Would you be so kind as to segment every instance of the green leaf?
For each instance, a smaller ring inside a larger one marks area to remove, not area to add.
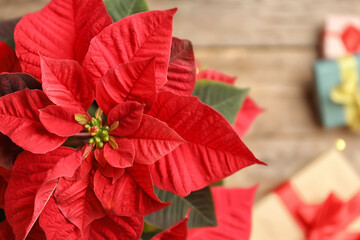
[[[139,240],[149,240],[153,238],[153,237],[161,232],[161,230],[153,226],[148,224],[149,223],[144,222],[144,226],[143,231],[141,237],[141,239]]]
[[[98,108],[98,106],[96,102],[94,101],[87,111],[88,112],[90,116],[94,116],[96,111]]]
[[[149,9],[145,0],[104,0],[106,6],[109,13],[113,19],[114,23],[115,22],[125,17],[141,12],[149,11]]]
[[[236,116],[241,107],[246,95],[247,95],[249,89],[241,89],[222,82],[206,80],[198,80],[195,87],[193,92],[193,96],[198,96],[201,101],[206,104],[212,107],[220,113],[232,124],[234,124]]]
[[[8,20],[0,22],[0,41],[6,42],[8,45],[14,49],[15,48],[14,37],[14,29],[17,23],[19,22],[20,18],[18,18],[16,19]]]
[[[171,205],[159,211],[150,214],[145,217],[145,221],[150,224],[156,227],[164,230],[170,227],[178,222],[184,218],[189,208],[191,208],[188,223],[188,228],[204,227],[209,226],[216,226],[217,224],[213,200],[210,188],[207,187],[200,190],[192,192],[191,194],[184,198],[178,196],[172,193],[162,190],[155,188],[155,192],[159,199],[165,202],[172,202]]]

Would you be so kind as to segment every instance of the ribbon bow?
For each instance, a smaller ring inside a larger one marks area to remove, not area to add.
[[[355,57],[349,56],[351,57],[345,57],[340,59],[339,61],[341,84],[332,89],[330,96],[331,100],[336,103],[344,105],[345,109],[345,115],[347,123],[353,130],[360,131],[360,91],[358,85],[358,74],[357,63]]]
[[[352,25],[348,25],[350,26],[347,26],[341,35],[341,39],[342,39],[344,45],[348,52],[353,53],[355,53],[359,51],[360,49],[360,30],[354,26]]]
[[[276,190],[277,195],[281,198],[284,204],[305,234],[305,240],[356,240],[360,239],[360,233],[349,233],[345,232],[350,223],[360,216],[360,193],[357,194],[347,202],[344,202],[335,196],[334,194],[330,194],[326,200],[321,204],[312,205],[304,203],[293,189],[290,183],[286,183]]]

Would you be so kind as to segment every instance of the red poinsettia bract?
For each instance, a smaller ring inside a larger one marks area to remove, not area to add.
[[[17,157],[5,195],[5,213],[17,239],[30,238],[33,232],[45,233],[47,239],[97,239],[101,236],[107,239],[137,239],[141,234],[144,215],[165,207],[169,203],[162,203],[155,195],[153,185],[182,196],[204,187],[229,175],[242,168],[259,162],[246,147],[223,116],[194,97],[188,96],[192,91],[195,79],[195,67],[191,44],[172,37],[172,18],[176,10],[153,11],[132,15],[112,24],[102,1],[52,0],[42,11],[27,15],[20,21],[15,30],[16,53],[19,58],[23,71],[36,77],[42,84],[42,90],[26,89],[0,97],[0,131],[25,150]],[[184,78],[183,96],[174,93],[176,84],[167,84],[175,80],[181,83]],[[87,112],[94,99],[100,107],[92,118]],[[66,147],[73,139],[77,140],[75,148]]]
[[[251,231],[252,208],[257,188],[256,186],[254,187],[245,189],[239,188],[233,188],[215,187],[211,188],[212,194],[214,199],[214,203],[218,225],[215,227],[207,227],[187,229],[188,216],[165,231],[158,234],[151,240],[165,240],[169,239],[184,240],[188,239],[191,240],[226,240],[249,239]]]
[[[21,72],[21,68],[18,60],[13,49],[3,41],[0,41],[0,73],[7,72]]]

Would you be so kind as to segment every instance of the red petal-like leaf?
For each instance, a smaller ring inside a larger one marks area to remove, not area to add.
[[[4,199],[5,193],[7,186],[7,184],[9,180],[11,172],[12,171],[5,168],[1,167],[0,168],[0,208],[3,209],[4,207]]]
[[[119,124],[117,128],[110,132],[111,135],[120,136],[124,136],[129,135],[133,133],[139,128],[143,114],[143,112],[144,106],[136,102],[128,102],[124,103],[121,103],[117,105],[112,109],[108,115],[108,122],[111,124],[118,120]]]
[[[212,190],[218,226],[214,227],[208,227],[189,229],[188,236],[188,240],[234,239],[249,239],[251,230],[251,213],[257,187],[246,189],[235,188],[227,189],[223,187],[214,187]]]
[[[22,73],[8,73],[6,74],[1,74],[0,77],[0,96],[2,96],[18,91],[22,90],[26,88],[33,89],[40,89],[40,91],[42,87],[40,82],[39,82],[34,78],[30,75]]]
[[[89,174],[93,166],[93,162],[94,158],[92,151],[86,158],[84,155],[87,150],[88,152],[88,146],[86,146],[82,148],[83,155],[82,156],[83,159],[80,166],[77,169],[72,178],[73,180],[77,180],[82,179],[88,177]]]
[[[100,171],[96,171],[94,178],[94,192],[104,207],[110,214],[114,214],[120,216],[142,216],[161,209],[169,205],[169,204],[161,202],[155,195],[149,171],[147,167],[143,166],[136,166],[138,167],[127,168],[122,177],[112,184],[111,180],[103,176]]]
[[[7,186],[7,184],[9,180],[11,174],[11,170],[8,169],[0,166],[0,208],[3,209],[4,207],[4,199],[5,193]]]
[[[104,218],[97,220],[92,223],[90,232],[90,236],[89,240],[129,240],[140,239],[142,233],[143,227],[143,221],[144,223],[143,217],[128,217],[108,216],[104,217]]]
[[[0,133],[0,167],[5,167],[3,168],[11,169],[15,161],[17,156],[22,150],[22,149],[12,142],[10,138]]]
[[[103,149],[99,148],[96,148],[94,151],[94,156],[97,161],[100,165],[100,167],[102,167],[106,166],[107,162],[104,156],[104,152]]]
[[[134,133],[129,137],[133,144],[135,149],[135,163],[148,165],[152,164],[158,160],[162,157],[169,153],[185,142],[178,134],[165,123],[151,116],[144,114],[140,126],[135,133]]]
[[[24,149],[34,153],[45,153],[54,149],[61,145],[67,138],[57,136],[54,134],[48,132],[41,123],[39,119],[39,109],[42,109],[52,104],[45,94],[38,90],[32,90],[27,89],[6,95],[0,98],[0,131],[11,138],[12,141]]]
[[[175,240],[186,240],[187,238],[187,234],[188,230],[187,229],[188,217],[185,218],[165,231],[158,234],[152,238],[150,239],[153,240],[170,240],[168,239]]]
[[[96,197],[93,191],[90,186],[90,180],[88,176],[87,178],[76,180],[61,178],[60,179],[54,193],[54,197],[57,205],[60,210],[67,220],[68,220],[78,227],[83,234],[87,226],[92,222],[97,219],[103,218],[106,214],[99,201]]]
[[[26,240],[41,240],[46,239],[46,237],[45,233],[41,227],[40,228],[39,221],[37,221],[34,225],[27,237]]]
[[[93,102],[94,96],[94,92],[83,71],[81,66],[76,61],[70,60],[59,60],[41,57],[41,66],[42,74],[43,90],[52,102],[59,106],[76,109],[79,112],[83,112],[87,110]]]
[[[18,91],[22,90],[26,88],[33,89],[41,89],[41,84],[35,79],[31,76],[27,74],[21,73],[10,73],[6,74],[0,74],[0,96],[2,96]],[[10,138],[0,133],[0,166],[2,166],[9,169],[12,168],[14,162],[17,156],[22,150],[21,148],[12,142]]]
[[[13,49],[4,42],[0,41],[0,73],[5,72],[21,72],[21,68],[18,60]]]
[[[105,76],[100,79],[96,89],[96,100],[102,110],[107,113],[118,104],[127,101],[133,101],[145,104],[148,111],[154,102],[156,97],[155,74],[155,58],[146,60],[127,63],[116,66],[108,71]]]
[[[80,132],[84,127],[75,121],[74,115],[77,113],[73,109],[69,109],[54,105],[52,105],[38,111],[40,111],[39,118],[44,127],[50,132],[62,137],[68,137]]]
[[[112,165],[106,164],[105,167],[99,167],[99,169],[104,176],[112,179],[112,184],[113,184],[124,174],[125,170],[124,168],[117,168],[110,166]]]
[[[4,207],[4,197],[7,186],[7,183],[3,177],[0,177],[0,208],[3,209]]]
[[[239,136],[242,138],[249,129],[251,125],[256,118],[263,110],[264,109],[259,108],[256,104],[250,97],[246,97],[240,110],[237,115],[235,120],[234,127]]]
[[[81,239],[96,240],[116,240],[121,239],[128,240],[139,239],[141,235],[143,226],[143,217],[128,217],[106,216],[91,223],[82,237],[80,230],[63,216],[52,196],[49,201],[40,217],[40,225],[45,230],[47,239],[66,240],[77,240]]]
[[[199,79],[204,79],[218,81],[227,83],[232,85],[235,83],[236,79],[236,77],[232,77],[220,72],[216,70],[211,69],[207,69],[201,71],[197,74],[196,79],[201,80]]]
[[[0,166],[0,177],[1,177],[7,182],[9,181],[11,174],[11,170]]]
[[[41,74],[39,52],[42,56],[59,59],[72,59],[81,63],[88,49],[91,39],[95,36],[107,26],[113,22],[108,14],[102,0],[85,1],[67,0],[53,0],[39,12],[25,15],[16,26],[14,35],[16,47],[16,53],[20,60],[23,71],[32,75],[40,80]]]
[[[67,240],[77,240],[82,239],[80,230],[74,225],[65,218],[59,209],[55,200],[53,196],[51,196],[39,218],[39,223],[41,227],[44,231],[46,235],[46,239]]]
[[[120,64],[135,61],[143,60],[156,57],[155,67],[156,79],[156,85],[158,88],[165,84],[167,80],[166,78],[170,52],[172,29],[172,19],[177,9],[162,11],[151,11],[137,14],[126,17],[108,27],[92,40],[87,54],[84,60],[83,66],[90,74],[95,84],[110,69]]]
[[[0,223],[0,239],[5,240],[15,240],[15,235],[14,235],[11,227],[7,221],[6,220],[1,222]],[[45,233],[44,232],[40,227],[38,223],[37,221],[27,237],[26,240],[41,240],[46,239]]]
[[[191,42],[187,40],[183,40],[173,37],[172,42],[171,52],[169,65],[167,78],[168,78],[167,83],[159,90],[164,91],[169,91],[175,93],[179,95],[183,95],[188,96],[192,94],[195,84],[195,77],[196,71],[194,55],[193,48]]]
[[[178,96],[168,92],[158,94],[157,101],[151,110],[150,114],[166,123],[188,142],[183,144],[150,167],[155,185],[164,190],[172,192],[178,195],[185,196],[191,192],[202,188],[212,183],[224,178],[245,167],[253,164],[260,163],[240,139],[226,119],[217,112],[208,106],[202,103],[195,97],[190,97]]]
[[[41,83],[31,76],[27,74],[21,73],[10,73],[6,74],[0,74],[0,96],[2,96],[18,91],[22,90],[26,88],[33,89],[41,89]],[[11,169],[15,160],[17,156],[22,150],[21,148],[12,142],[10,138],[5,135],[0,134],[0,165],[6,168]]]
[[[24,152],[19,155],[14,166],[5,196],[5,212],[9,222],[13,229],[17,239],[22,239],[26,237],[41,213],[44,207],[54,191],[60,177],[71,177],[81,162],[82,152],[73,150],[72,148],[60,147],[59,148],[46,154],[40,155],[33,154],[29,152]]]
[[[15,239],[15,235],[13,234],[12,229],[8,222],[6,220],[1,222],[0,223],[0,239],[8,240],[12,240]]]
[[[132,166],[134,161],[135,155],[135,150],[133,144],[129,139],[125,138],[121,138],[115,137],[114,139],[118,145],[118,149],[114,149],[109,145],[111,144],[105,144],[103,152],[104,156],[104,157],[109,164],[114,167],[119,168],[126,168]]]

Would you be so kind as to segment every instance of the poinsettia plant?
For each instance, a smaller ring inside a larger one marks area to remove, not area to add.
[[[251,164],[262,164],[242,142],[241,137],[259,111],[253,101],[245,98],[247,91],[221,82],[223,78],[211,77],[214,70],[208,70],[209,75],[197,73],[192,45],[189,41],[172,37],[172,19],[177,9],[161,11],[148,11],[145,1],[113,0],[53,0],[39,12],[27,14],[20,20],[9,21],[0,26],[0,106],[0,207],[5,210],[4,220],[0,224],[0,239],[140,239],[145,221],[161,230],[166,230],[186,216],[186,225],[191,228],[217,225],[211,191],[208,186]],[[153,239],[167,239],[159,235]],[[204,78],[217,81],[195,80]]]

